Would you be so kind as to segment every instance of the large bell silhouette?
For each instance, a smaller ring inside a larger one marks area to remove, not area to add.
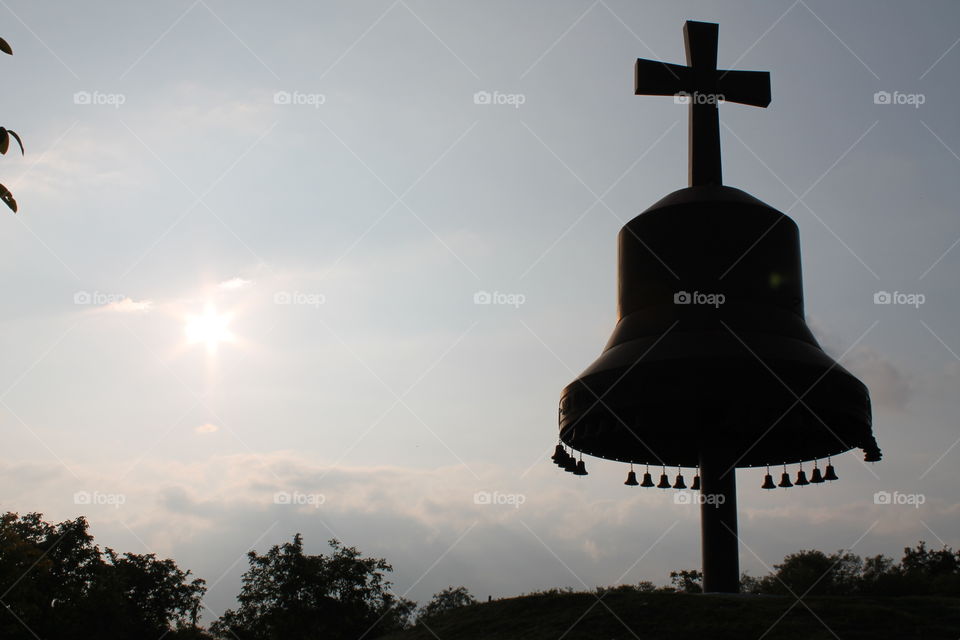
[[[869,462],[882,456],[872,433],[871,408],[867,388],[823,351],[805,323],[798,226],[787,216],[739,189],[720,185],[702,185],[681,189],[663,198],[624,226],[618,237],[618,323],[600,357],[560,393],[560,435],[563,442],[590,455],[626,462],[696,467],[703,449],[722,447],[737,467],[763,466],[771,459],[792,463],[829,457],[859,446]]]
[[[628,486],[637,486],[640,484],[637,480],[636,473],[631,469],[628,473],[627,480],[623,483]]]
[[[723,496],[723,500],[700,503],[704,592],[738,592],[740,585],[737,526],[736,470],[775,461],[790,464],[815,460],[859,448],[867,461],[880,460],[881,452],[873,436],[870,400],[867,388],[823,351],[805,322],[798,227],[789,217],[741,190],[722,185],[718,100],[764,107],[771,101],[769,74],[761,71],[719,70],[717,63],[718,25],[690,20],[683,25],[688,67],[639,59],[634,70],[636,95],[678,95],[678,91],[716,98],[711,101],[689,101],[689,187],[673,192],[624,225],[618,236],[618,320],[600,356],[560,393],[559,421],[560,441],[587,454],[620,462],[698,468],[703,495]],[[792,485],[785,470],[780,486]],[[665,471],[658,486],[670,487]],[[823,479],[836,476],[828,464]]]

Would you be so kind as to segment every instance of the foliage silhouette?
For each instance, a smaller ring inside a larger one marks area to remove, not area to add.
[[[11,136],[15,139],[23,155],[25,154],[23,144],[19,135],[12,130],[0,127],[0,155],[4,155],[8,152]],[[2,184],[0,184],[0,199],[16,214],[18,206],[11,192]],[[2,38],[0,38],[0,51],[9,55],[13,55],[13,51],[10,45]]]
[[[263,555],[250,551],[236,610],[228,610],[210,628],[215,637],[272,640],[374,638],[407,630],[400,637],[414,639],[434,630],[442,637],[480,637],[485,629],[509,638],[545,615],[565,617],[575,603],[617,602],[663,612],[662,630],[675,636],[696,621],[686,616],[680,628],[668,612],[686,610],[701,587],[702,574],[696,569],[670,572],[672,586],[657,587],[650,582],[596,588],[595,593],[578,593],[563,587],[487,603],[477,603],[466,587],[446,587],[418,611],[416,627],[408,624],[417,604],[391,592],[391,565],[384,559],[363,557],[358,550],[331,539],[329,555],[306,555],[299,533],[291,541],[271,548]],[[121,640],[153,637],[168,640],[209,640],[213,637],[197,625],[206,584],[169,560],[95,546],[84,517],[53,524],[37,513],[0,515],[0,638],[15,640],[39,638]],[[811,599],[839,624],[851,624],[851,615],[863,621],[858,630],[922,627],[933,636],[960,619],[960,554],[947,547],[931,551],[922,540],[915,548],[906,547],[900,563],[882,555],[864,558],[843,550],[830,555],[811,549],[789,555],[767,577],[742,576],[741,591],[783,597],[730,601],[721,612],[703,604],[704,616],[724,615],[734,621],[764,629],[785,614],[776,602],[793,603],[793,594]],[[528,638],[547,637],[552,628],[542,619]],[[912,611],[907,617],[878,620],[890,611]],[[798,636],[806,638],[811,630],[796,620]],[[492,614],[502,602],[510,615]],[[621,621],[613,620],[609,635],[616,635]],[[847,599],[850,605],[830,604]],[[575,622],[569,619],[559,633]]]
[[[442,613],[463,607],[476,604],[477,600],[472,596],[467,588],[463,586],[456,587],[448,586],[448,587],[433,595],[432,599],[420,609],[416,621],[419,624],[425,621],[429,622],[430,619]]]
[[[45,522],[40,513],[18,514],[9,512],[0,517],[0,586],[6,615],[0,616],[0,637],[5,639],[50,638],[69,640],[94,637],[106,640],[145,637],[187,638],[199,636],[188,634],[195,629],[200,600],[206,590],[203,579],[190,580],[190,571],[181,571],[172,560],[158,560],[155,555],[119,554],[109,548],[102,552],[93,542],[86,519],[81,517],[56,524]]]
[[[741,590],[745,592],[784,595],[845,595],[855,594],[885,596],[929,595],[960,596],[960,554],[947,547],[937,551],[926,549],[926,542],[920,541],[916,548],[905,548],[901,563],[896,563],[887,556],[879,555],[863,559],[853,553],[841,551],[828,555],[816,550],[805,550],[787,556],[782,564],[774,565],[774,573],[761,578],[754,578],[745,574],[741,580]]]
[[[385,559],[364,558],[356,548],[343,546],[336,538],[329,541],[331,555],[306,555],[303,550],[302,535],[296,534],[291,542],[273,546],[266,554],[248,553],[249,568],[243,575],[238,610],[227,610],[211,627],[211,631],[219,638],[241,637],[245,640],[295,640],[317,638],[334,640],[363,637],[373,638],[388,632],[405,628],[416,604],[390,592],[391,583],[384,576],[393,569]]]
[[[683,570],[679,571],[670,571],[671,582],[676,591],[686,593],[702,593],[702,589],[703,575],[701,571],[695,570]]]

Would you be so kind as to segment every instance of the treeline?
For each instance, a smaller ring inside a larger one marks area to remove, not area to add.
[[[388,577],[393,567],[384,559],[363,557],[358,550],[331,539],[329,554],[305,555],[299,533],[290,542],[273,546],[263,555],[250,551],[236,608],[225,611],[206,630],[197,624],[202,613],[217,616],[203,602],[207,584],[170,560],[150,554],[121,553],[95,545],[84,517],[55,524],[45,522],[40,514],[5,513],[0,519],[0,638],[46,640],[163,638],[167,640],[209,640],[215,638],[242,638],[246,640],[286,640],[374,638],[420,624],[428,628],[431,618],[477,602],[465,587],[448,587],[419,609],[416,603],[394,593]],[[922,541],[914,548],[906,548],[899,563],[883,555],[865,558],[843,551],[828,555],[814,550],[791,554],[766,577],[741,576],[742,592],[779,595],[855,595],[894,596],[922,594],[960,596],[960,551],[928,549]],[[695,569],[670,573],[672,586],[658,587],[651,582],[598,588],[598,593],[616,590],[700,593],[703,576]],[[568,588],[550,592],[573,592]]]
[[[109,548],[101,549],[93,543],[86,520],[82,517],[55,524],[44,522],[40,513],[21,515],[6,513],[0,519],[0,639],[83,640],[89,638],[115,639],[164,637],[171,640],[199,637],[197,625],[205,585],[202,579],[192,578],[190,571],[181,571],[172,560],[161,560],[150,554],[118,553]]]
[[[903,557],[899,562],[885,555],[862,558],[856,554],[842,550],[829,555],[817,550],[806,550],[786,556],[782,563],[774,565],[772,573],[762,577],[754,577],[745,573],[741,575],[740,589],[743,593],[804,596],[847,595],[892,596],[923,595],[960,596],[960,551],[955,552],[948,547],[938,550],[929,549],[922,540],[915,548],[904,548]],[[643,591],[702,593],[702,573],[694,569],[670,572],[672,586],[658,588],[651,582],[642,582],[634,588]]]

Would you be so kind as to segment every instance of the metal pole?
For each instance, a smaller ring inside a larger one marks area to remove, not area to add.
[[[731,469],[732,457],[714,449],[701,452],[700,461],[701,493],[701,519],[703,588],[704,592],[739,593],[739,568],[737,528],[736,485],[735,469]]]

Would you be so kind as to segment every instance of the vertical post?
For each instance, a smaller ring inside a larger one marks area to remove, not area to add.
[[[716,102],[718,35],[718,24],[687,21],[683,27],[687,62],[693,73],[693,85],[690,90],[689,151],[689,186],[722,185],[718,108]]]
[[[721,450],[709,447],[700,454],[701,502],[701,531],[703,586],[704,592],[739,593],[739,566],[737,528],[736,482],[735,469],[730,469],[734,458]]]
[[[690,98],[691,102],[689,109],[689,146],[688,179],[689,186],[722,185],[722,170],[718,108],[715,100],[715,95],[693,93]]]

